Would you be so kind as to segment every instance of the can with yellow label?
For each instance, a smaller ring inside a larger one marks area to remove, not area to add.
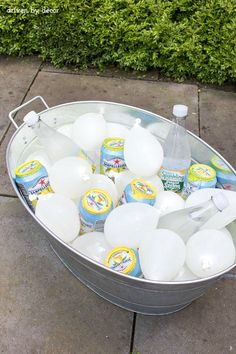
[[[135,178],[127,185],[123,193],[119,202],[120,205],[127,203],[134,202],[140,202],[148,204],[152,206],[154,205],[156,200],[157,194],[157,189],[150,183],[144,180],[139,178]]]
[[[81,234],[94,231],[103,232],[104,226],[105,221],[110,212],[112,211],[113,207],[112,199],[108,193],[101,189],[96,188],[92,188],[85,193],[82,197],[79,204],[79,210],[81,225]]]
[[[100,169],[100,173],[106,175],[114,181],[115,177],[121,172],[122,172],[127,169],[126,164],[124,158],[124,141],[126,141],[122,138],[116,137],[109,137],[111,138],[106,138],[103,142],[101,150]]]
[[[215,188],[217,183],[216,174],[215,170],[211,167],[207,165],[203,164],[193,164],[189,169],[186,186],[184,190],[184,195],[188,195],[195,191],[199,189],[208,188]]]
[[[38,196],[42,194],[53,193],[53,191],[50,185],[49,180],[48,173],[45,167],[37,160],[32,160],[22,164],[16,168],[15,173],[15,182],[20,192],[26,201],[30,208],[34,211],[38,200]]]
[[[136,277],[138,277],[142,274],[140,265],[138,252],[136,250],[123,246],[119,246],[121,247],[116,247],[112,249],[109,253],[106,258],[106,264],[109,268],[121,273],[129,275]]]

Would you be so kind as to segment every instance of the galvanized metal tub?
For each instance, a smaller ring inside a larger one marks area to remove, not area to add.
[[[56,106],[49,108],[42,96],[37,96],[9,113],[9,118],[17,129],[9,142],[6,154],[7,168],[12,185],[21,202],[34,219],[46,230],[51,245],[54,251],[68,269],[82,282],[89,288],[99,295],[112,303],[128,310],[146,314],[161,315],[171,313],[180,310],[205,293],[212,284],[235,266],[235,264],[224,271],[211,277],[199,280],[180,282],[158,282],[124,275],[116,272],[88,258],[65,243],[42,224],[32,212],[19,192],[14,181],[14,173],[15,167],[24,161],[25,157],[40,146],[33,132],[24,124],[17,126],[12,115],[35,100],[41,100],[47,108],[40,113],[41,118],[48,124],[55,127],[72,122],[81,114],[91,112],[103,112],[106,120],[110,122],[121,123],[128,127],[132,126],[136,118],[140,118],[143,126],[147,128],[163,142],[167,135],[172,123],[166,119],[153,113],[131,106],[109,102],[93,101],[73,102]],[[218,155],[228,166],[236,176],[236,172],[230,164],[211,147],[192,133],[188,131],[192,154],[192,158],[195,162],[204,163],[209,161],[213,155]],[[236,241],[236,222],[231,227],[231,233]]]

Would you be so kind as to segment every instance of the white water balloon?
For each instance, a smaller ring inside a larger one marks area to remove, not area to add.
[[[123,125],[121,124],[116,123],[112,123],[108,122],[107,125],[107,131],[106,136],[109,137],[118,137],[126,139],[128,137],[129,133],[130,130]]]
[[[105,222],[104,229],[105,236],[109,244],[114,247],[119,246],[125,246],[137,249],[139,246],[141,239],[145,236],[146,232],[150,231],[155,229],[158,223],[159,217],[159,212],[153,207],[147,204],[141,203],[128,203],[114,209],[108,216]]]
[[[235,258],[235,248],[233,243],[229,236],[219,230],[209,229],[200,231],[191,236],[186,245],[187,248],[186,263],[189,269],[196,275],[201,278],[212,276],[219,272],[223,271],[229,267],[234,264]]]
[[[104,264],[107,254],[111,248],[106,241],[104,234],[105,233],[97,232],[90,232],[76,238],[71,244],[73,248],[90,258],[100,263]]]
[[[125,141],[124,148],[124,156],[126,164],[129,170],[135,174],[139,176],[145,176],[147,177],[155,175],[161,167],[163,160],[163,150],[161,145],[158,141],[148,130],[143,128],[139,124],[141,120],[137,119],[135,124],[130,131],[129,135]]]
[[[218,230],[222,232],[229,237],[232,241],[233,243],[233,239],[231,234],[229,230],[225,227],[221,229]]]
[[[86,113],[77,118],[73,125],[72,132],[72,138],[80,147],[86,151],[93,151],[97,149],[101,146],[103,140],[105,139],[107,131],[106,122],[102,114],[98,113]]]
[[[113,181],[108,177],[104,175],[100,174],[95,174],[93,175],[92,175],[90,188],[97,188],[105,190],[111,197],[113,202],[113,204],[115,207],[118,201],[118,194],[117,189]]]
[[[132,127],[135,122],[135,118],[136,119],[133,115],[127,112],[123,112],[119,110],[117,110],[114,106],[114,109],[110,110],[106,110],[104,106],[100,111],[102,113],[103,113],[106,120],[109,121],[109,124],[117,124],[123,126],[123,127],[126,126]]]
[[[80,222],[77,208],[74,202],[68,198],[62,195],[54,193],[44,195],[40,196],[36,206],[35,214],[40,220],[44,225],[65,242],[69,242],[73,240],[79,233],[80,229]]]
[[[171,212],[174,211],[182,209],[185,207],[185,202],[182,197],[171,191],[164,191],[157,195],[157,199],[155,205],[154,203],[154,207],[158,209],[161,213],[163,215]]]
[[[198,277],[190,271],[186,265],[184,265],[180,270],[176,277],[172,280],[175,281],[181,282],[186,281],[190,281],[198,279]]]
[[[81,158],[73,157],[66,157],[66,158],[59,160],[52,166],[49,174],[49,178],[50,184],[54,192],[56,192],[66,196],[69,198],[74,199],[78,198],[90,188],[91,179],[92,175],[92,169],[90,164],[86,161]]]
[[[141,268],[145,278],[147,279],[159,281],[169,281],[174,279],[177,275],[184,264],[185,260],[186,251],[186,247],[184,243],[180,237],[174,232],[170,230],[164,229],[159,229],[148,232],[145,233],[142,242],[141,240],[139,251]]]
[[[120,197],[125,188],[135,177],[135,175],[131,172],[127,170],[128,171],[120,172],[115,178],[115,183],[118,193],[119,197]]]
[[[159,177],[155,175],[156,176],[152,176],[147,178],[148,177],[144,178],[146,177],[140,177],[142,178],[148,182],[149,182],[155,186],[157,190],[158,194],[157,192],[157,199],[160,194],[160,193],[164,191],[164,187],[162,182],[160,178],[161,177]]]

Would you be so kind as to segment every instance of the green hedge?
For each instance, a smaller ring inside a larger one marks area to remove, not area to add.
[[[91,66],[102,68],[106,65],[115,64],[122,68],[145,71],[149,69],[157,69],[166,76],[176,79],[194,78],[202,82],[219,84],[236,81],[236,0],[174,0],[170,1],[162,0],[59,0],[3,0],[0,9],[0,54],[21,55],[39,54],[41,58],[49,60],[56,66],[73,65],[81,68]]]

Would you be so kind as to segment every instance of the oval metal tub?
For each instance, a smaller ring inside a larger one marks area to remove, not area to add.
[[[181,282],[156,282],[120,274],[88,258],[61,240],[43,225],[32,212],[19,192],[14,181],[14,171],[17,165],[24,162],[25,157],[40,146],[32,130],[23,123],[19,128],[13,118],[13,114],[36,99],[41,100],[47,108],[39,114],[48,125],[55,127],[75,121],[79,114],[91,112],[103,112],[105,119],[109,122],[120,123],[128,127],[132,126],[136,118],[141,118],[142,126],[150,130],[162,143],[167,135],[172,123],[166,119],[153,113],[131,106],[109,102],[96,101],[73,102],[49,108],[42,97],[38,96],[10,112],[9,117],[17,129],[9,142],[6,154],[7,167],[10,179],[16,193],[24,206],[36,221],[47,231],[50,243],[54,251],[64,264],[78,279],[95,292],[107,300],[125,309],[145,314],[152,314],[159,315],[171,313],[180,310],[205,293],[209,286],[235,266],[235,265],[216,275],[208,278],[198,280]],[[206,163],[215,155],[221,158],[235,175],[236,172],[223,157],[207,144],[192,133],[188,131],[192,154],[193,162]],[[231,232],[236,240],[236,222],[231,227]]]

